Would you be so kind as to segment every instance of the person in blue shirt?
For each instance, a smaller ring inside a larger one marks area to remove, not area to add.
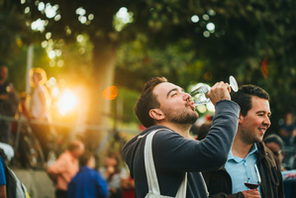
[[[67,196],[69,198],[106,198],[108,195],[108,187],[106,182],[103,178],[98,171],[94,170],[95,164],[95,159],[93,154],[89,151],[85,151],[83,155],[80,158],[79,162],[81,167],[78,173],[73,177],[71,181],[68,185],[68,189]]]
[[[239,90],[231,95],[231,99],[239,105],[241,109],[239,117],[239,121],[236,135],[226,163],[222,168],[216,171],[211,171],[203,173],[211,198],[275,198],[284,198],[282,177],[279,164],[274,155],[266,146],[263,141],[263,136],[271,124],[270,120],[271,112],[269,102],[269,94],[263,89],[254,85],[242,85]]]
[[[5,169],[4,160],[0,154],[0,197],[2,198],[6,198],[6,184]],[[1,150],[0,152],[2,152]]]

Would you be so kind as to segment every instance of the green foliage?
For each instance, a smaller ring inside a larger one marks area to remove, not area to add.
[[[232,74],[238,79],[239,84],[253,83],[263,87],[270,93],[273,113],[272,122],[272,130],[276,130],[278,121],[287,109],[293,110],[296,106],[294,100],[296,92],[296,70],[295,61],[296,46],[294,41],[296,37],[294,22],[296,18],[296,3],[292,0],[269,1],[265,0],[251,0],[245,1],[227,0],[223,1],[211,0],[188,1],[168,0],[152,0],[72,1],[48,1],[52,6],[59,5],[56,15],[60,15],[61,19],[48,18],[44,11],[39,11],[37,6],[40,1],[27,1],[23,4],[2,0],[0,4],[2,9],[0,15],[0,22],[6,21],[5,16],[23,16],[30,23],[40,18],[47,21],[44,32],[26,33],[18,30],[23,28],[23,25],[11,26],[11,21],[20,21],[8,17],[5,26],[10,27],[5,29],[0,27],[0,36],[7,36],[6,40],[1,41],[0,49],[5,55],[0,54],[8,60],[7,52],[14,51],[10,46],[14,46],[18,37],[25,43],[29,41],[44,40],[44,35],[51,31],[53,40],[62,39],[66,42],[73,42],[79,34],[87,35],[95,49],[111,49],[117,51],[115,83],[122,86],[139,91],[147,79],[153,76],[160,75],[166,76],[170,81],[177,83],[186,88],[190,84],[201,81],[211,84],[221,80],[227,80],[228,76]],[[133,21],[127,24],[119,31],[114,25],[120,23],[113,19],[118,10],[124,5],[132,15]],[[83,8],[86,12],[80,15],[76,13],[77,8]],[[262,60],[266,61],[265,74],[262,70]],[[30,7],[30,13],[23,15],[26,7]],[[192,22],[191,16],[198,16],[199,20]],[[214,25],[214,29],[209,29],[209,24]],[[69,68],[74,64],[69,60]],[[95,59],[97,57],[95,53],[91,58]],[[86,66],[86,70],[93,71],[93,70]],[[80,22],[84,16],[85,22]],[[85,60],[89,61],[88,57],[84,56]],[[77,56],[81,55],[73,53]]]
[[[22,44],[21,38],[21,34],[25,28],[23,22],[24,24],[24,18],[22,14],[18,13],[12,3],[4,3],[3,0],[0,4],[0,39],[1,37],[0,44],[0,61],[3,62],[9,62],[13,57],[14,53],[19,53],[18,49]]]
[[[15,87],[18,92],[24,92],[26,87],[25,88],[26,82],[26,68],[27,64],[26,60],[27,56],[27,47],[25,46],[21,46],[14,54],[14,58],[10,60],[7,64],[9,71],[9,81],[13,82],[13,83]],[[47,69],[48,65],[48,58],[44,49],[39,46],[35,46],[34,51],[33,63],[33,67],[38,67],[45,68],[48,74],[46,75],[50,76],[52,73],[50,69]]]
[[[116,112],[116,114],[119,120],[120,121],[124,123],[134,122],[137,123],[138,121],[134,113],[134,106],[136,102],[139,95],[139,93],[126,88],[120,87],[119,86],[118,97],[113,102],[113,112]]]
[[[182,86],[186,87],[191,84],[197,82],[197,79],[202,79],[203,61],[204,60],[195,58],[195,53],[192,47],[190,40],[186,39],[181,40],[175,43],[168,44],[165,48],[150,48],[146,46],[146,42],[147,38],[143,35],[139,35],[138,39],[123,45],[118,49],[117,58],[117,68],[116,77],[117,83],[123,85],[132,89],[140,91],[144,82],[154,76],[165,76],[172,82],[179,84]],[[131,82],[127,79],[133,80]]]

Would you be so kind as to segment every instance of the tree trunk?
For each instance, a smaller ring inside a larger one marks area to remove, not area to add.
[[[91,130],[87,132],[91,133],[87,135],[88,141],[91,145],[89,145],[92,149],[96,149],[102,141],[106,138],[109,131],[104,130],[108,128],[111,129],[112,127],[110,126],[111,112],[110,107],[111,101],[104,98],[103,95],[104,90],[112,85],[114,77],[115,66],[116,52],[114,45],[110,42],[107,42],[103,40],[93,40],[94,47],[93,52],[93,76],[91,88],[92,90],[90,101],[89,123],[94,124],[99,126],[104,129],[99,131],[95,130]]]

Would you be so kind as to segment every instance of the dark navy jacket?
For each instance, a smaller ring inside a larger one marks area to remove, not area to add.
[[[234,101],[221,101],[216,104],[216,112],[213,120],[213,124],[207,137],[201,141],[191,140],[187,139],[163,126],[153,126],[147,129],[129,141],[123,148],[123,156],[130,170],[132,176],[135,180],[136,196],[138,198],[144,197],[148,191],[146,176],[144,165],[144,154],[143,154],[146,135],[152,131],[159,128],[163,129],[155,134],[152,144],[153,156],[160,189],[162,195],[170,196],[174,197],[183,179],[186,171],[188,173],[187,194],[186,198],[203,198],[207,196],[205,184],[200,172],[206,170],[216,170],[223,166],[226,161],[238,125],[239,107]]]

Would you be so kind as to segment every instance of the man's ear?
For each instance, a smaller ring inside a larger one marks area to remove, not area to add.
[[[240,112],[239,114],[239,120],[238,120],[240,124],[244,119],[244,117]]]
[[[159,109],[151,109],[149,112],[149,116],[156,121],[160,121],[164,119],[165,117],[164,113]]]

